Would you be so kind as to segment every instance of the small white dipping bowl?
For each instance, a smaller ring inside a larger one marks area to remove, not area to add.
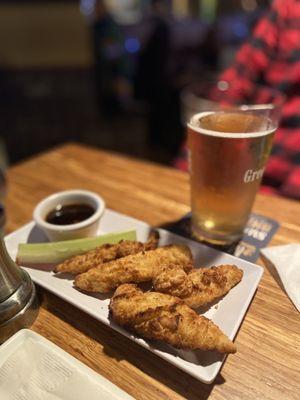
[[[38,204],[34,210],[33,215],[34,220],[38,227],[44,231],[50,241],[57,241],[75,239],[94,236],[97,234],[100,221],[105,209],[105,201],[98,195],[96,193],[84,190],[68,190],[55,193],[44,199]],[[77,223],[66,225],[57,225],[46,222],[46,217],[49,212],[56,208],[57,205],[69,205],[72,204],[84,204],[89,205],[95,209],[95,212],[87,219]]]

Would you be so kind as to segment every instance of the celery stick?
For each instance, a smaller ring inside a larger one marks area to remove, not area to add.
[[[117,232],[105,234],[97,237],[93,237],[56,242],[40,243],[20,243],[18,249],[17,258],[16,262],[20,265],[27,266],[25,265],[40,264],[57,264],[73,256],[84,253],[97,247],[107,243],[113,244],[117,243],[121,240],[136,240],[136,230],[129,230],[127,231]]]

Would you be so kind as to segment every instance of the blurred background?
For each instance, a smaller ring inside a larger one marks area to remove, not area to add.
[[[2,165],[14,163],[66,141],[74,141],[171,165],[184,137],[182,94],[186,86],[200,79],[210,79],[230,63],[236,50],[247,37],[252,27],[268,5],[268,0],[168,0],[164,1],[136,0],[30,0],[0,0],[0,101],[1,107],[0,130],[0,161]]]

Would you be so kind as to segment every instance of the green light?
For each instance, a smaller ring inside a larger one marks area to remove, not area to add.
[[[214,20],[216,16],[217,6],[217,0],[200,0],[200,7],[201,17],[209,22],[215,21]]]

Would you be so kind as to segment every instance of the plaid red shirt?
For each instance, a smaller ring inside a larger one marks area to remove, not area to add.
[[[220,79],[234,83],[229,95],[233,100],[238,101],[243,88],[256,84],[278,89],[286,95],[286,101],[283,106],[281,123],[275,135],[272,153],[265,170],[262,191],[276,193],[295,198],[300,200],[300,0],[274,0],[270,10],[256,25],[249,40],[240,48],[236,55],[233,65],[221,74]],[[187,169],[187,162],[185,156],[177,159],[176,166],[181,169]]]

